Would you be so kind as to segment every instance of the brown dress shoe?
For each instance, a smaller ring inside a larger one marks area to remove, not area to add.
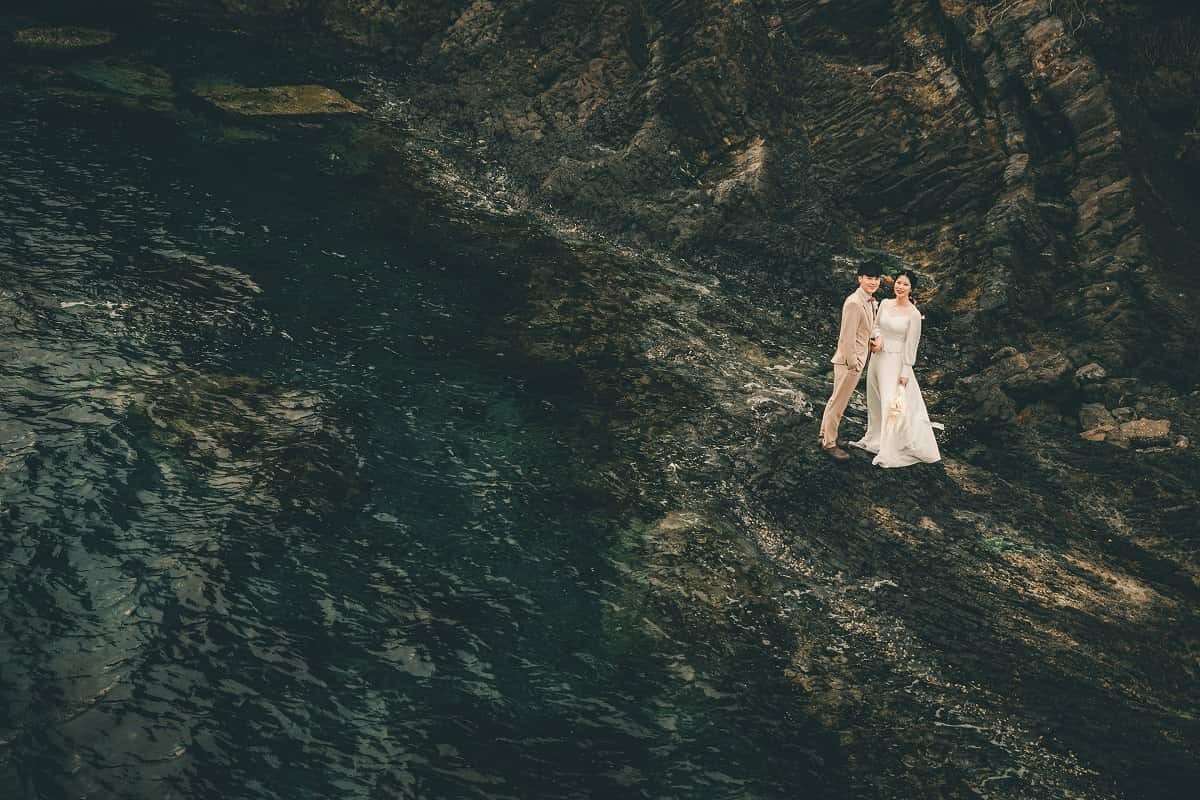
[[[836,445],[828,447],[822,447],[823,452],[834,460],[843,461],[848,460],[850,457],[849,453]]]

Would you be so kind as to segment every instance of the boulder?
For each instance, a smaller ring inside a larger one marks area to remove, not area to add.
[[[993,355],[993,363],[970,381],[977,386],[994,386],[1008,394],[1029,396],[1052,393],[1069,381],[1068,377],[1072,371],[1072,362],[1061,352],[1045,348],[1022,352],[1015,351],[1011,348],[1004,348]]]
[[[1169,420],[1157,420],[1141,418],[1127,422],[1121,423],[1118,430],[1122,438],[1135,445],[1142,446],[1150,446],[1170,444],[1170,430],[1171,424]]]
[[[1118,423],[1122,423],[1129,422],[1137,418],[1137,414],[1134,408],[1127,407],[1119,407],[1113,409],[1111,413],[1114,420]]]
[[[990,359],[993,363],[1008,359],[1018,355],[1020,351],[1016,348],[1011,346],[1006,346],[999,349],[992,354]]]
[[[1094,428],[1085,430],[1079,434],[1081,438],[1090,441],[1104,442],[1116,431],[1116,425],[1112,424],[1108,424]]]
[[[1111,409],[1126,406],[1137,390],[1137,381],[1133,378],[1107,378],[1096,382],[1083,382],[1078,386],[1084,399],[1089,402],[1102,403]]]
[[[1091,362],[1075,371],[1075,380],[1081,384],[1098,382],[1104,380],[1107,376],[1106,370],[1099,364],[1095,362]]]
[[[1080,407],[1079,418],[1080,429],[1085,432],[1104,427],[1115,427],[1116,422],[1112,415],[1103,404],[1095,403],[1087,403]]]
[[[1169,420],[1139,418],[1125,422],[1109,422],[1087,428],[1079,434],[1081,438],[1091,441],[1103,441],[1123,448],[1136,447],[1161,447],[1170,445],[1182,449],[1187,447],[1188,443],[1185,436],[1172,440],[1170,433],[1171,424]],[[1081,423],[1084,418],[1081,412]]]
[[[984,419],[998,421],[1018,420],[1018,404],[1061,401],[1060,392],[1069,386],[1073,368],[1071,360],[1062,352],[1048,348],[1036,348],[1027,352],[1018,351],[1011,347],[1004,347],[992,355],[993,363],[981,372],[963,379],[962,383],[973,395],[976,415]]]
[[[994,385],[985,384],[974,387],[973,394],[976,405],[976,414],[983,419],[1004,422],[1013,421],[1017,415],[1017,408],[1012,399]]]
[[[1084,303],[1084,308],[1092,312],[1101,310],[1118,298],[1125,294],[1118,283],[1110,281],[1089,285],[1080,290]]]
[[[1072,364],[1064,354],[1056,351],[1043,350],[1019,354],[1006,362],[997,365],[1012,369],[1011,373],[1001,381],[1001,386],[1007,390],[1024,391],[1038,389],[1048,389],[1058,386],[1072,370]]]

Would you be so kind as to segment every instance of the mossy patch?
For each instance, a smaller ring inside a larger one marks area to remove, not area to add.
[[[1017,542],[999,535],[986,535],[981,540],[984,547],[989,551],[1000,554],[1016,552],[1030,555],[1042,552],[1040,549],[1028,544]]]
[[[230,144],[246,144],[278,141],[276,137],[266,132],[249,128],[244,128],[232,126],[221,126],[214,138]]]

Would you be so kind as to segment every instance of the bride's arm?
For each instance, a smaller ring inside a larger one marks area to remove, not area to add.
[[[913,367],[915,363],[921,332],[921,325],[922,317],[919,311],[914,307],[910,316],[910,320],[905,337],[904,350],[902,356],[903,365],[900,373],[901,383],[907,386],[907,381],[914,376]]]

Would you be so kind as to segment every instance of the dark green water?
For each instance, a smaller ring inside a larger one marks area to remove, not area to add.
[[[239,33],[136,33],[102,56],[9,54],[0,103],[0,797],[85,797],[794,797],[826,786],[819,736],[783,709],[780,682],[751,657],[728,669],[729,644],[680,638],[630,605],[640,568],[629,541],[642,512],[594,488],[617,448],[602,404],[571,371],[522,356],[519,337],[529,270],[554,258],[510,230],[432,200],[389,158],[387,84],[370,66],[334,69],[283,37],[266,45]],[[187,96],[189,82],[315,81],[375,92],[373,115],[354,122],[246,124],[213,115]]]

